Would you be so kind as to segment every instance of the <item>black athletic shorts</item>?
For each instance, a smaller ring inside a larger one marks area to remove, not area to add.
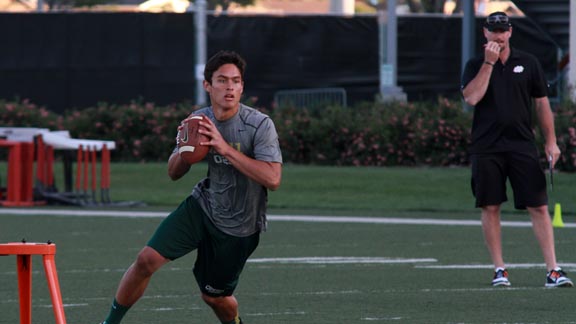
[[[507,200],[506,187],[506,181],[509,180],[511,185],[514,196],[514,205],[516,209],[526,209],[526,207],[538,207],[549,204],[546,189],[546,177],[540,165],[537,153],[503,152],[499,153],[471,154],[472,176],[471,181],[472,191],[476,199],[476,207],[480,207],[492,205],[499,205]]]
[[[226,234],[216,228],[206,215],[194,197],[189,196],[179,207],[163,220],[147,244],[167,259],[174,260],[183,256],[194,250],[199,250],[193,271],[201,292],[214,297],[232,295],[238,283],[239,277],[247,260],[256,248],[259,242],[259,232],[247,237],[237,237]]]

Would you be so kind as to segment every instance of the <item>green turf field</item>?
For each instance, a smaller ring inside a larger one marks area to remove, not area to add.
[[[470,170],[465,167],[452,168],[404,167],[388,168],[366,167],[332,167],[285,165],[283,171],[283,179],[280,189],[269,194],[269,208],[275,212],[281,213],[285,212],[305,214],[378,215],[388,211],[401,212],[423,212],[430,217],[437,211],[442,214],[456,212],[470,212],[474,204],[470,189]],[[190,192],[194,184],[206,174],[206,164],[194,165],[187,176],[177,181],[172,181],[167,177],[167,163],[112,163],[112,169],[110,197],[116,201],[141,201],[148,205],[147,209],[156,209],[165,210],[173,208]],[[554,190],[550,192],[550,204],[561,203],[565,215],[576,216],[576,191],[572,188],[576,180],[576,173],[556,173]],[[57,162],[55,169],[56,185],[61,192],[64,188],[62,166]],[[5,164],[0,163],[0,183],[5,184]],[[514,213],[512,206],[509,202],[503,206],[504,213]]]
[[[575,289],[544,289],[544,269],[539,251],[529,227],[508,227],[504,229],[506,257],[510,265],[512,288],[496,289],[489,287],[491,271],[479,226],[405,225],[271,221],[269,231],[263,235],[261,245],[246,268],[237,292],[243,318],[248,323],[482,323],[576,323]],[[38,241],[54,240],[58,246],[57,262],[68,323],[98,323],[106,313],[121,275],[159,222],[159,218],[130,218],[71,216],[17,216],[1,215],[1,241],[17,240],[24,237]],[[217,323],[210,310],[201,301],[191,273],[194,254],[166,265],[154,278],[145,296],[126,317],[125,323]],[[15,257],[1,257],[0,262],[0,323],[18,323]],[[49,297],[39,260],[34,260],[33,323],[53,323]],[[558,257],[569,272],[576,273],[576,230],[572,228],[556,229]]]
[[[241,306],[241,315],[246,323],[334,323],[343,324],[366,323],[576,323],[575,289],[544,289],[545,271],[541,255],[525,216],[510,210],[503,217],[516,225],[503,228],[505,257],[509,265],[512,287],[496,290],[489,285],[492,270],[479,225],[423,225],[417,220],[478,220],[478,211],[470,207],[467,169],[382,169],[300,167],[286,166],[283,187],[270,195],[273,216],[257,250],[246,267],[236,294]],[[54,241],[59,246],[56,259],[68,323],[97,323],[104,318],[121,276],[160,221],[160,217],[146,218],[30,215],[7,215],[0,212],[0,242],[18,241],[22,238],[37,242]],[[166,265],[153,279],[145,296],[129,313],[123,323],[219,323],[211,312],[201,301],[191,271],[194,259],[193,254]],[[158,165],[113,166],[122,176],[113,174],[112,198],[133,200],[139,197],[158,196],[165,200],[179,200],[187,188],[181,183],[163,183],[164,173],[147,170]],[[560,174],[552,198],[562,202],[566,227],[555,229],[558,260],[576,280],[576,229],[573,225],[575,199],[571,184],[576,179],[572,174]],[[0,323],[18,323],[18,307],[15,257],[0,257]],[[49,297],[40,261],[35,258],[33,278],[33,323],[54,323]],[[319,222],[320,218],[296,221],[278,220],[278,215],[340,216],[340,222]],[[414,220],[414,224],[390,224],[378,222],[390,218]],[[168,202],[147,208],[161,215],[171,207]],[[145,180],[130,180],[134,167],[148,174]],[[368,216],[362,224],[341,216]]]

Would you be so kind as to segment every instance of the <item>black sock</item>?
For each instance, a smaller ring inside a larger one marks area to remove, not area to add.
[[[223,324],[243,324],[243,323],[240,317],[238,315],[231,321],[227,321],[229,322],[223,321],[220,322]]]
[[[118,304],[118,302],[114,299],[108,316],[106,319],[102,324],[119,324],[126,313],[129,310],[130,306],[125,306]]]

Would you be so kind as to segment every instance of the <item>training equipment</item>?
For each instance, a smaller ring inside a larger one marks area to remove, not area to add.
[[[492,286],[496,287],[499,286],[509,286],[511,285],[509,280],[508,279],[508,271],[505,269],[499,268],[495,271],[494,276],[492,282]]]
[[[32,324],[32,263],[31,258],[34,254],[42,256],[45,273],[52,302],[53,310],[56,324],[66,324],[64,309],[61,294],[55,262],[56,245],[49,241],[46,243],[29,243],[24,240],[21,242],[15,242],[0,244],[0,256],[5,255],[15,255],[17,259],[18,287],[19,293],[20,315],[20,324]]]
[[[547,280],[545,286],[546,287],[550,288],[559,287],[573,287],[573,282],[567,277],[565,272],[562,269],[558,268],[547,273]]]
[[[203,116],[198,115],[196,116],[192,116],[186,119],[182,124],[182,128],[178,133],[177,142],[179,154],[184,161],[189,164],[193,164],[202,160],[207,154],[209,150],[209,146],[200,145],[201,142],[206,142],[210,140],[207,136],[200,133],[198,131],[200,127],[199,122],[203,120]]]
[[[557,227],[560,228],[564,227],[564,223],[562,219],[562,215],[561,206],[559,203],[556,203],[554,209],[554,213],[552,223],[553,227]]]
[[[0,206],[15,207],[32,206],[56,203],[61,204],[86,206],[91,205],[112,205],[141,204],[137,202],[112,202],[109,197],[110,181],[110,150],[116,149],[115,141],[79,139],[72,138],[67,130],[52,131],[43,128],[25,127],[0,127],[0,148],[5,147],[9,148],[7,185],[5,191],[0,193]],[[57,152],[61,150],[77,150],[77,163],[73,163],[73,154],[67,154],[63,156],[64,171],[63,192],[56,187],[54,163]],[[101,154],[101,166],[99,176],[97,172],[97,154]],[[102,198],[97,202],[96,191],[99,183]],[[76,179],[76,184],[75,191],[72,179]],[[76,178],[73,173],[74,165],[76,169]]]

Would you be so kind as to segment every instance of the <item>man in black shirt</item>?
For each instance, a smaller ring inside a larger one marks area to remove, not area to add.
[[[476,200],[476,207],[482,208],[481,217],[485,241],[495,267],[492,286],[509,286],[508,274],[502,255],[500,215],[500,205],[507,200],[506,191],[506,180],[509,179],[514,193],[515,209],[527,209],[531,217],[535,235],[540,245],[548,271],[545,287],[572,287],[573,283],[556,263],[554,236],[548,208],[548,201],[545,175],[539,164],[538,154],[532,129],[532,104],[534,107],[540,128],[545,138],[544,152],[554,166],[560,155],[556,140],[553,116],[547,95],[547,84],[541,67],[537,59],[530,54],[510,47],[509,40],[512,34],[512,27],[508,16],[502,12],[496,12],[489,15],[484,24],[483,32],[487,42],[484,49],[484,55],[470,60],[467,64],[462,79],[462,92],[465,102],[475,107],[471,140],[470,155],[472,166],[472,190]]]

